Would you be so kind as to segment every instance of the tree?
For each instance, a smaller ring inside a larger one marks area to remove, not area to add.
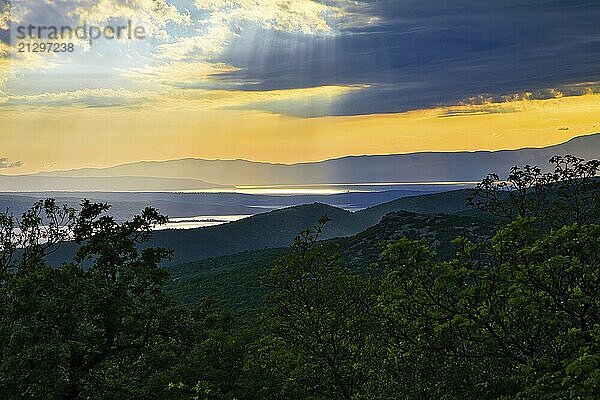
[[[163,381],[169,389],[165,391],[165,399],[205,399],[215,400],[244,398],[244,390],[243,371],[248,345],[254,339],[249,330],[239,328],[232,312],[218,308],[215,299],[209,297],[202,300],[197,304],[189,308],[189,317],[185,342],[190,345],[187,350],[179,354],[180,359],[175,368],[169,372]]]
[[[373,340],[377,331],[373,310],[376,298],[373,278],[368,275],[353,272],[341,265],[337,254],[318,243],[319,235],[328,219],[324,217],[315,229],[306,231],[297,237],[289,254],[279,260],[262,280],[272,291],[270,300],[274,306],[269,316],[267,333],[260,344],[253,366],[272,379],[262,386],[268,389],[260,398],[354,399],[364,393],[368,382],[375,369],[380,350],[375,346]]]
[[[491,174],[479,184],[470,199],[472,205],[509,222],[489,241],[474,243],[459,237],[454,242],[457,250],[456,257],[447,261],[439,260],[426,240],[412,241],[405,238],[389,245],[383,254],[386,271],[383,280],[379,304],[387,331],[383,340],[392,351],[387,365],[393,366],[387,373],[399,392],[409,398],[537,398],[560,399],[569,398],[592,399],[598,396],[597,386],[600,373],[600,298],[600,231],[599,222],[600,190],[597,174],[600,164],[597,160],[588,161],[572,156],[555,156],[550,161],[554,166],[554,173],[544,173],[537,167],[513,168],[505,182]]]
[[[80,211],[57,206],[53,199],[37,202],[18,222],[12,215],[0,214],[2,277],[1,285],[0,334],[3,343],[0,361],[0,398],[55,398],[59,399],[134,397],[141,387],[134,384],[148,376],[136,377],[131,372],[145,370],[139,363],[150,349],[172,341],[182,314],[178,307],[161,289],[169,274],[158,265],[170,255],[167,250],[150,248],[139,250],[139,244],[147,239],[154,225],[167,221],[155,210],[149,207],[131,220],[120,224],[106,214],[109,205],[82,202]],[[80,245],[74,261],[54,269],[45,264],[45,256],[59,248],[67,238]]]
[[[411,379],[412,384],[404,387],[410,398],[472,398],[488,399],[504,397],[561,399],[568,398],[592,399],[598,396],[600,340],[600,227],[596,225],[572,225],[547,233],[537,233],[533,219],[521,219],[498,231],[491,243],[474,244],[459,238],[456,243],[460,250],[456,259],[445,262],[437,261],[426,243],[404,239],[388,246],[384,254],[388,272],[384,280],[380,303],[384,316],[389,322],[387,332],[401,361],[392,373],[401,385],[403,380]]]
[[[468,202],[474,207],[493,214],[507,222],[520,218],[534,217],[540,222],[551,227],[558,227],[575,222],[580,224],[600,221],[600,181],[597,177],[600,167],[600,160],[585,160],[571,155],[551,157],[550,162],[554,168],[553,172],[543,173],[540,167],[527,165],[522,168],[516,166],[512,168],[506,180],[501,180],[497,174],[490,174],[478,184]]]

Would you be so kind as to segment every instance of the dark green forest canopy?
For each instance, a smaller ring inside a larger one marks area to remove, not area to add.
[[[543,174],[534,167],[514,168],[505,182],[489,176],[472,193],[454,192],[447,196],[463,199],[462,207],[433,201],[430,212],[421,208],[427,198],[398,200],[411,210],[387,204],[359,215],[362,221],[373,221],[367,228],[341,238],[327,237],[329,218],[314,218],[288,248],[261,249],[171,266],[170,273],[161,266],[172,252],[148,244],[154,226],[166,219],[151,207],[124,224],[111,218],[107,205],[83,202],[79,210],[59,206],[54,200],[40,201],[20,219],[0,213],[0,399],[353,399],[596,399],[600,397],[600,237],[597,162],[568,157],[555,158],[553,174]],[[73,261],[51,268],[46,261],[68,239],[78,243]],[[263,224],[257,232],[272,234]],[[467,197],[475,208],[468,211]]]
[[[452,240],[458,236],[467,237],[476,242],[491,238],[494,232],[492,220],[484,215],[471,216],[444,214],[419,214],[407,212],[388,213],[379,223],[354,236],[325,240],[323,245],[340,254],[341,259],[351,270],[360,271],[374,263],[381,262],[381,253],[386,244],[406,236],[413,239],[426,238],[436,250],[440,258],[450,258],[455,250]],[[249,313],[247,309],[257,310],[265,307],[264,294],[268,291],[260,282],[260,278],[273,264],[277,258],[289,253],[289,247],[251,251],[172,266],[168,268],[172,276],[172,281],[168,283],[167,290],[186,303],[192,303],[207,295],[212,295],[219,304],[237,311],[244,317],[259,314]]]

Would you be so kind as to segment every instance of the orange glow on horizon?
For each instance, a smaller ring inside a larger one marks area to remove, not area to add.
[[[22,167],[0,170],[1,174],[17,174],[86,167],[102,167],[143,160],[164,160],[190,157],[210,159],[242,159],[271,162],[293,163],[321,160],[351,155],[406,153],[426,151],[466,151],[511,149],[548,146],[564,142],[576,136],[600,132],[600,94],[587,95],[539,100],[522,100],[500,103],[428,109],[395,114],[369,115],[341,117],[300,118],[257,111],[221,109],[204,110],[192,101],[182,103],[179,107],[156,106],[151,108],[87,108],[75,105],[67,107],[17,107],[16,111],[1,110],[0,141],[1,156],[23,161]]]

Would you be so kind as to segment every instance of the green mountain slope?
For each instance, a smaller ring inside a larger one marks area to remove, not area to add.
[[[249,250],[280,247],[288,245],[300,231],[315,225],[321,216],[326,215],[332,220],[323,234],[325,239],[350,235],[362,230],[363,224],[351,212],[323,204],[316,203],[309,205],[298,206],[257,215],[238,221],[219,226],[187,230],[173,230],[156,232],[147,246],[169,248],[174,250],[174,257],[171,264],[236,253]]]
[[[168,268],[172,276],[172,280],[167,286],[167,290],[184,303],[192,304],[204,297],[211,296],[223,306],[233,310],[242,315],[257,315],[262,306],[262,298],[266,292],[260,283],[260,276],[271,266],[275,259],[281,256],[288,250],[283,248],[248,251],[232,255],[206,259],[193,262],[175,265]]]
[[[476,242],[489,237],[494,233],[493,225],[488,218],[481,218],[477,216],[470,216],[454,214],[421,214],[403,211],[389,213],[377,224],[356,235],[346,238],[340,239],[338,243],[343,260],[355,268],[379,261],[380,253],[386,243],[406,236],[412,239],[427,238],[436,250],[440,258],[446,259],[453,255],[454,248],[451,242],[458,236],[462,236]]]
[[[169,267],[173,280],[169,286],[169,290],[182,301],[192,303],[205,296],[212,295],[226,307],[234,309],[242,315],[257,315],[256,311],[262,307],[262,297],[265,292],[259,281],[261,275],[271,266],[276,259],[287,251],[286,247],[274,249],[249,251],[233,255],[201,260]],[[337,247],[344,262],[356,269],[379,261],[379,254],[386,243],[405,236],[415,239],[423,237],[428,238],[436,248],[441,259],[451,257],[454,251],[451,241],[458,236],[464,236],[476,242],[493,234],[493,227],[488,220],[470,216],[439,214],[419,214],[401,211],[387,215],[377,224],[354,236],[328,240],[323,243]]]
[[[426,214],[439,213],[456,213],[471,210],[467,203],[467,199],[473,191],[466,189],[439,193],[429,194],[399,198],[399,199],[368,208],[357,213],[357,215],[367,223],[375,224],[385,215],[390,212],[403,211]]]
[[[287,246],[299,232],[315,225],[321,216],[327,215],[331,220],[322,235],[323,240],[355,235],[376,224],[389,212],[406,211],[415,211],[423,213],[456,212],[467,210],[466,199],[468,191],[449,192],[403,198],[358,212],[354,213],[338,208],[318,203],[287,208],[253,216],[245,219],[218,226],[186,230],[171,230],[155,232],[152,239],[146,246],[169,248],[173,250],[173,259],[164,265],[174,265],[208,258],[234,254],[246,251]],[[54,265],[70,260],[75,250],[74,245],[67,243],[62,250],[49,257],[49,262]]]
[[[376,224],[389,212],[406,211],[425,213],[454,213],[468,210],[466,199],[470,192],[466,190],[456,191],[403,198],[354,213],[319,203],[288,208],[254,216],[224,225],[183,231],[177,230],[157,232],[149,245],[174,249],[174,259],[170,264],[184,263],[206,258],[232,254],[244,251],[287,246],[300,231],[315,225],[321,216],[327,215],[331,220],[322,235],[323,239],[352,236]]]

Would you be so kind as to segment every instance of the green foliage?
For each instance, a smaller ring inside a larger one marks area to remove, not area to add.
[[[46,200],[38,203],[19,220],[0,213],[0,399],[132,399],[217,400],[250,399],[376,400],[391,399],[598,399],[600,393],[600,227],[596,223],[597,189],[593,175],[599,164],[568,157],[554,159],[558,171],[549,175],[534,167],[513,170],[507,185],[491,178],[483,182],[472,197],[477,206],[512,219],[499,229],[494,228],[496,220],[475,212],[450,215],[400,212],[386,215],[378,224],[353,237],[320,241],[329,218],[322,218],[319,225],[300,234],[289,249],[267,249],[170,267],[173,277],[159,265],[172,254],[168,250],[144,246],[155,224],[166,221],[155,209],[147,209],[131,220],[120,224],[107,215],[108,205],[83,202],[79,211]],[[66,239],[78,242],[76,258],[56,269],[45,264],[46,256],[60,248]]]
[[[139,249],[139,244],[149,238],[153,226],[166,220],[156,210],[148,208],[130,221],[118,225],[107,213],[108,205],[83,202],[80,211],[57,207],[52,199],[38,203],[24,215],[19,224],[11,215],[2,214],[2,278],[0,286],[0,398],[7,399],[104,399],[175,398],[166,389],[173,384],[182,384],[185,372],[180,360],[190,361],[190,356],[202,360],[203,371],[218,371],[213,364],[222,363],[221,358],[205,359],[206,354],[226,351],[212,345],[215,336],[220,342],[219,332],[230,330],[230,316],[213,310],[207,304],[194,308],[182,307],[161,289],[169,275],[159,265],[171,252],[156,248]],[[81,244],[75,259],[59,268],[51,268],[44,263],[45,254],[58,248],[67,237]],[[213,380],[219,385],[225,380],[215,375]],[[237,351],[229,350],[233,357],[237,357]]]
[[[201,260],[194,262],[167,267],[173,278],[166,286],[167,291],[184,303],[191,304],[210,294],[220,306],[233,310],[239,315],[243,323],[255,324],[258,317],[266,308],[264,297],[268,290],[260,282],[260,278],[273,266],[274,261],[290,251],[287,247],[244,252],[229,256]],[[377,224],[354,236],[329,240],[324,243],[338,249],[341,263],[353,270],[359,271],[370,265],[381,261],[380,254],[386,243],[405,236],[413,239],[426,238],[435,248],[440,258],[446,259],[452,257],[455,251],[451,241],[456,237],[463,236],[477,242],[490,238],[494,233],[494,225],[480,215],[475,216],[438,214],[425,215],[406,212],[389,213]]]
[[[543,173],[540,167],[527,165],[522,168],[516,166],[512,168],[506,180],[501,180],[497,174],[490,174],[479,184],[468,200],[469,204],[478,209],[491,213],[508,221],[518,218],[534,217],[544,225],[557,228],[574,222],[581,224],[594,222],[599,223],[598,217],[600,209],[600,182],[597,177],[600,167],[600,160],[591,160],[587,161],[571,155],[551,157],[550,162],[554,167],[554,172]]]
[[[377,330],[377,322],[373,313],[376,297],[374,281],[371,277],[356,273],[342,266],[336,253],[316,244],[326,218],[314,230],[303,232],[294,242],[291,254],[280,259],[276,264],[263,278],[264,283],[273,290],[269,297],[273,307],[267,318],[266,338],[259,349],[260,359],[255,360],[255,369],[268,376],[273,373],[276,378],[285,378],[275,393],[265,393],[263,398],[352,399],[362,395],[376,367],[375,361],[380,358],[381,352],[374,340]]]
[[[164,328],[166,314],[174,304],[168,300],[160,289],[168,275],[157,264],[169,254],[166,250],[150,249],[138,252],[136,245],[148,235],[154,224],[163,222],[165,218],[149,208],[133,220],[120,225],[103,213],[108,209],[107,205],[84,202],[78,215],[71,209],[60,209],[51,199],[38,203],[24,215],[19,224],[21,231],[5,241],[2,249],[3,259],[11,261],[3,265],[2,299],[0,333],[4,343],[0,368],[0,392],[6,398],[54,398],[77,399],[89,390],[95,392],[95,398],[107,398],[109,393],[124,395],[127,390],[123,387],[116,388],[111,380],[126,373],[129,362],[134,363],[143,349],[148,348],[160,330]],[[56,270],[44,265],[44,255],[71,236],[82,245],[75,261]],[[4,214],[5,232],[15,226],[14,219]]]
[[[255,324],[261,312],[265,310],[264,296],[268,291],[260,282],[260,278],[272,264],[274,260],[288,252],[287,248],[250,251],[228,256],[206,259],[184,264],[168,267],[172,279],[166,284],[165,289],[177,299],[185,304],[193,304],[208,296],[214,299],[215,303],[220,307],[234,311],[240,318],[239,323],[250,324]]]
[[[457,243],[465,250],[450,262],[435,262],[433,255],[424,243],[402,240],[388,247],[385,254],[389,272],[384,279],[381,303],[384,315],[391,321],[390,336],[399,346],[400,353],[412,355],[408,359],[413,375],[427,384],[422,387],[411,385],[415,397],[458,398],[500,398],[504,396],[523,398],[569,398],[570,393],[579,393],[574,398],[592,398],[597,394],[593,386],[598,374],[595,355],[599,354],[600,293],[600,227],[572,225],[546,234],[533,234],[534,220],[519,220],[500,231],[489,244],[476,245],[462,240]]]

